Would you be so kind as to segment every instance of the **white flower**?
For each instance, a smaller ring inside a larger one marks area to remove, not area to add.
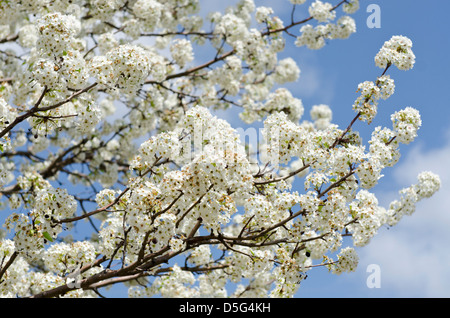
[[[380,88],[371,81],[366,81],[359,84],[357,92],[360,92],[360,96],[356,99],[353,105],[353,109],[361,114],[360,116],[360,120],[366,121],[369,123],[371,123],[377,113],[377,109],[378,101],[381,97]]]
[[[283,84],[289,82],[296,82],[300,75],[300,70],[296,62],[291,58],[286,58],[281,60],[280,60],[275,70],[274,75],[275,81],[280,84]]]
[[[339,18],[335,25],[331,24],[327,24],[331,27],[330,36],[328,37],[332,38],[345,39],[349,37],[352,34],[356,32],[356,25],[355,21],[352,17],[348,16],[341,16],[343,17]]]
[[[301,100],[293,97],[291,93],[285,88],[279,88],[273,93],[269,94],[266,102],[263,108],[266,112],[271,113],[274,111],[280,111],[284,112],[288,114],[288,118],[294,122],[298,121],[302,116],[304,112],[303,104]]]
[[[139,46],[128,44],[123,44],[108,51],[106,55],[92,57],[89,63],[89,68],[91,75],[95,77],[99,83],[109,88],[115,88],[120,90],[127,94],[135,94],[140,87],[149,76],[153,75],[155,79],[159,79],[165,75],[165,69],[160,56]]]
[[[391,76],[387,75],[383,75],[383,76],[378,77],[377,81],[378,85],[380,88],[381,98],[386,99],[388,98],[394,93],[395,89],[394,80],[389,77]]]
[[[322,48],[325,44],[324,34],[322,34],[321,29],[317,28],[316,30],[312,25],[308,24],[305,24],[307,25],[302,26],[300,30],[301,34],[302,35],[298,36],[295,42],[295,45],[300,47],[306,45],[308,48],[316,50]]]
[[[317,129],[325,129],[331,123],[332,117],[332,112],[329,106],[324,104],[319,104],[321,105],[313,105],[310,112],[311,119],[315,122]]]
[[[101,54],[105,54],[112,49],[118,46],[119,44],[118,40],[117,40],[112,32],[102,33],[98,38],[98,47]]]
[[[169,244],[171,251],[176,252],[184,250],[186,246],[186,244],[182,239],[176,238],[174,238],[174,237],[170,239]]]
[[[376,157],[372,157],[367,160],[363,161],[357,169],[357,173],[359,178],[361,182],[361,187],[367,189],[374,187],[378,182],[378,180],[382,177],[381,172],[384,167],[381,164],[380,160]]]
[[[172,44],[170,48],[171,53],[174,60],[176,64],[177,64],[182,68],[194,59],[192,46],[190,41],[189,41],[185,39],[176,39]]]
[[[193,249],[188,259],[188,261],[195,265],[204,265],[210,262],[212,258],[211,253],[210,247],[207,245],[201,245]]]
[[[343,5],[343,11],[349,14],[355,13],[359,8],[360,7],[359,0],[347,0]]]
[[[419,183],[417,185],[417,191],[418,195],[422,198],[428,198],[430,197],[436,192],[440,189],[441,184],[440,177],[437,175],[429,171],[424,171],[418,175],[418,179]]]
[[[1,130],[9,125],[13,123],[13,122],[17,116],[18,115],[16,109],[9,105],[8,104],[3,97],[0,97],[0,130]]]
[[[406,107],[405,109],[398,111],[391,115],[391,119],[393,123],[393,129],[396,133],[396,137],[400,143],[408,144],[414,140],[417,136],[417,132],[420,127],[422,123],[419,111],[411,107]]]
[[[36,61],[32,67],[32,75],[33,79],[43,86],[47,86],[50,89],[55,89],[59,87],[60,81],[60,73],[58,72],[59,68],[55,63],[49,60],[45,59],[41,59]]]
[[[334,19],[336,15],[336,11],[331,11],[332,7],[331,3],[325,2],[325,3],[319,0],[314,1],[309,8],[309,12],[311,16],[315,19],[320,22],[326,22]]]
[[[72,15],[63,15],[58,12],[54,13],[50,13],[44,16],[37,21],[37,28],[39,35],[36,45],[38,50],[41,50],[43,55],[61,56],[67,51],[75,40],[75,36],[81,31],[81,22]]]
[[[139,148],[139,155],[135,159],[134,163],[131,168],[143,169],[147,167],[151,167],[159,159],[170,159],[177,158],[180,151],[180,144],[178,136],[176,132],[170,132],[166,133],[162,133],[152,137],[148,140],[141,144]]]
[[[344,272],[354,272],[358,266],[359,258],[356,252],[353,248],[349,247],[346,247],[341,250],[338,256],[338,260],[336,264],[332,267],[333,269],[333,273],[339,275]]]
[[[393,36],[390,40],[385,42],[383,46],[375,57],[375,62],[376,66],[384,69],[389,65],[395,65],[401,70],[407,70],[411,69],[414,65],[415,61],[415,56],[412,50],[412,41],[408,38],[404,36]]]
[[[133,7],[133,11],[137,17],[143,21],[143,26],[145,31],[152,31],[159,24],[164,6],[157,1],[153,0],[139,0],[135,2]]]
[[[269,19],[269,17],[272,13],[273,15],[273,9],[268,7],[262,7],[264,6],[256,8],[255,18],[258,23],[262,23]]]
[[[19,31],[19,41],[22,46],[27,48],[31,48],[36,45],[39,35],[38,31],[35,25],[33,24],[27,24],[23,26],[22,26]]]
[[[248,30],[243,20],[235,15],[230,13],[228,13],[221,17],[220,22],[216,26],[214,32],[216,34],[220,34],[226,37],[227,41],[231,44],[236,44],[237,41],[242,41],[248,37]]]

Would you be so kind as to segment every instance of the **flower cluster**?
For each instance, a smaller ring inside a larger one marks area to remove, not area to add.
[[[90,71],[100,84],[104,85],[109,88],[116,88],[122,91],[126,94],[134,94],[140,87],[148,76],[153,75],[160,80],[164,75],[163,63],[159,55],[153,53],[139,46],[127,44],[113,48],[104,55],[93,57],[89,64]]]
[[[353,248],[348,247],[343,249],[342,249],[338,256],[338,260],[337,262],[332,268],[333,273],[338,274],[338,275],[344,272],[351,272],[355,271],[358,264],[359,258],[356,252]]]
[[[68,194],[66,189],[54,188],[48,185],[44,185],[40,190],[38,190],[34,199],[34,208],[30,211],[28,217],[24,214],[13,214],[8,217],[6,224],[7,229],[11,230],[15,229],[16,234],[14,238],[16,251],[20,252],[22,256],[32,260],[38,258],[43,250],[45,244],[52,242],[56,239],[57,235],[61,233],[63,229],[59,221],[72,216],[76,212],[77,204],[73,196]]]
[[[319,22],[326,22],[330,20],[334,20],[336,16],[336,12],[331,10],[332,8],[332,4],[327,2],[323,3],[322,1],[318,0],[314,1],[309,8],[309,12],[311,16]]]
[[[280,88],[269,94],[264,104],[256,105],[246,104],[242,113],[240,113],[240,118],[246,122],[251,123],[256,120],[260,120],[266,117],[267,115],[282,112],[287,115],[289,119],[293,122],[298,122],[303,115],[304,111],[304,107],[301,99],[295,98],[286,88]]]
[[[29,45],[36,44],[35,56],[31,56],[29,60],[29,65],[30,77],[41,85],[51,89],[61,89],[65,84],[72,88],[77,89],[83,88],[88,79],[88,74],[86,68],[86,63],[81,52],[84,47],[84,43],[75,37],[80,33],[81,27],[79,20],[72,15],[65,15],[58,12],[54,12],[46,15],[37,21],[36,25],[28,26],[23,32],[30,30],[22,37],[22,41],[26,41]],[[38,32],[32,29],[34,26]]]
[[[354,202],[350,206],[350,212],[355,221],[354,223],[348,226],[348,228],[352,235],[353,242],[355,246],[365,246],[377,232],[379,228],[383,223],[383,209],[380,209],[378,205],[378,201],[374,194],[362,189],[357,194]]]
[[[58,12],[45,15],[37,21],[36,27],[38,28],[39,36],[36,44],[38,50],[42,51],[42,55],[52,58],[55,57],[59,57],[69,50],[70,50],[75,40],[75,36],[80,32],[81,28],[80,21],[71,15],[64,15]]]
[[[93,9],[89,10],[93,17],[102,21],[106,21],[111,18],[112,18],[115,13],[116,13],[118,9],[125,5],[126,0],[117,0],[113,1],[105,0],[90,0],[90,7]]]
[[[152,0],[148,1],[149,0],[139,0],[134,3],[133,7],[133,11],[140,20],[142,20],[142,26],[144,30],[148,32],[153,31],[154,28],[158,26],[164,9],[162,4],[160,2]]]
[[[261,7],[256,8],[255,17],[255,18],[258,23],[262,23],[266,21],[268,21],[269,17],[274,13],[272,8],[263,6]]]
[[[30,284],[25,278],[27,275],[30,268],[29,263],[22,257],[20,256],[15,260],[14,265],[8,268],[0,281],[0,298],[11,298],[19,296],[26,296]],[[7,239],[2,239],[0,242],[0,259],[2,260],[0,268],[9,261],[15,251],[15,246],[14,241]]]
[[[244,39],[248,38],[248,32],[249,32],[243,19],[233,14],[229,13],[221,17],[214,30],[215,33],[221,35],[227,39],[230,44],[236,44]]]
[[[291,0],[289,1],[293,4],[298,4],[300,5],[306,2],[306,0]]]
[[[417,135],[417,131],[420,127],[422,123],[420,116],[419,111],[411,107],[404,108],[406,109],[398,111],[391,115],[391,119],[393,123],[393,128],[396,134],[398,141],[405,144],[408,144],[414,140]]]
[[[276,65],[275,71],[273,75],[274,79],[277,83],[282,84],[289,82],[294,82],[298,80],[301,72],[298,66],[295,61],[291,58],[286,58],[279,61],[277,67]]]
[[[101,268],[90,270],[80,274],[80,269],[85,265],[92,263],[96,257],[96,251],[95,246],[90,242],[84,241],[82,242],[75,242],[70,244],[64,243],[54,244],[45,251],[42,258],[47,269],[59,277],[64,277],[68,280],[73,279],[73,284],[80,280],[101,270]]]
[[[387,128],[383,128],[379,126],[374,129],[372,133],[372,137],[369,141],[369,149],[370,153],[373,158],[378,158],[381,165],[386,166],[392,166],[397,163],[400,157],[398,146],[398,141],[395,137],[395,132]]]
[[[176,39],[172,44],[170,48],[171,54],[176,64],[178,65],[182,68],[187,64],[192,61],[194,57],[193,55],[193,51],[191,43],[188,40],[184,39]]]
[[[356,25],[354,19],[349,16],[343,16],[337,20],[335,24],[334,23],[320,24],[315,27],[311,24],[307,24],[301,27],[301,35],[297,37],[295,44],[300,47],[302,46],[306,46],[311,49],[317,50],[322,48],[325,44],[327,39],[345,39],[349,37],[352,33],[356,32]],[[325,14],[320,16],[321,19],[330,16],[329,14]]]
[[[315,125],[317,129],[324,129],[330,125],[332,118],[332,112],[329,106],[327,105],[321,104],[319,105],[313,105],[310,112],[311,119],[313,120]]]
[[[343,11],[349,14],[355,13],[359,8],[360,4],[359,5],[359,0],[347,0],[343,5]]]
[[[412,41],[408,38],[404,36],[393,36],[390,40],[385,42],[383,46],[380,50],[375,57],[375,62],[376,66],[384,69],[389,65],[393,65],[397,66],[401,70],[407,70],[411,69],[414,65],[415,61],[415,56],[412,50]]]
[[[3,97],[0,97],[0,130],[2,130],[12,123],[18,115],[16,110],[7,103]]]
[[[142,170],[146,168],[152,167],[158,160],[159,158],[172,159],[177,158],[181,149],[181,143],[178,134],[175,132],[170,132],[166,133],[162,133],[152,137],[148,140],[141,144],[139,148],[139,155],[135,157],[133,162],[130,168]]]
[[[380,91],[378,87],[371,81],[366,81],[359,84],[357,92],[361,93],[355,101],[353,105],[353,108],[356,112],[361,113],[360,119],[369,123],[371,123],[377,113],[378,100],[380,96]]]
[[[379,77],[376,83],[370,81],[366,81],[359,84],[357,92],[360,92],[360,96],[356,99],[353,105],[353,109],[360,114],[360,120],[366,121],[369,123],[371,123],[377,113],[377,108],[380,98],[385,100],[391,96],[394,92],[395,88],[394,81],[389,75],[384,75]]]
[[[400,199],[392,201],[389,206],[386,213],[387,217],[386,223],[391,226],[396,224],[406,215],[410,215],[415,212],[417,202],[432,195],[440,189],[441,183],[439,176],[429,171],[425,171],[418,175],[418,183],[410,186],[399,191]]]
[[[355,128],[357,119],[373,123],[379,101],[388,99],[395,91],[394,80],[386,73],[392,64],[405,71],[413,66],[415,60],[410,39],[397,35],[385,43],[375,58],[375,64],[385,70],[376,80],[361,82],[353,108],[357,114],[346,129],[333,123],[332,106],[313,103],[307,120],[303,118],[306,104],[285,85],[297,81],[301,72],[295,60],[282,54],[292,34],[296,45],[319,50],[331,39],[345,39],[356,31],[355,21],[350,15],[360,8],[359,0],[342,1],[337,4],[315,0],[304,10],[311,17],[297,21],[296,5],[304,4],[306,0],[292,0],[291,21],[282,21],[271,7],[257,6],[254,0],[242,0],[222,13],[213,11],[205,24],[197,0],[59,0],[27,1],[0,1],[0,45],[8,44],[8,49],[0,50],[0,191],[2,209],[18,210],[6,217],[7,237],[0,239],[0,297],[50,296],[93,297],[104,286],[124,281],[131,297],[292,297],[311,269],[322,265],[335,274],[355,271],[359,259],[354,247],[366,246],[383,225],[394,225],[405,215],[412,215],[419,200],[431,197],[440,187],[440,178],[431,172],[420,173],[417,183],[399,191],[399,198],[383,209],[371,189],[380,181],[385,167],[392,167],[400,158],[399,145],[413,142],[421,125],[420,113],[411,106],[391,114],[392,127],[375,127],[366,145]],[[240,109],[240,117],[246,124],[261,122],[260,132],[254,126],[243,133],[220,116],[227,110]],[[78,231],[81,219],[96,232],[88,239]],[[212,49],[212,59],[199,62]],[[22,46],[19,54],[12,41]]]

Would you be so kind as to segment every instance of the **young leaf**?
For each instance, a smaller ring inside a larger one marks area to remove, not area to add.
[[[44,232],[43,235],[48,241],[53,242],[53,238],[51,236],[48,232]]]

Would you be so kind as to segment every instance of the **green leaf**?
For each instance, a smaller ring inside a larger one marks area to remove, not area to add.
[[[48,241],[53,242],[53,239],[48,232],[44,232],[43,235]]]

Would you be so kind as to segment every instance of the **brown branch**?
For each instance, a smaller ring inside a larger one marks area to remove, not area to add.
[[[167,76],[164,81],[185,76],[187,76],[198,71],[208,67],[219,61],[223,60],[227,57],[233,55],[235,52],[235,50],[232,50],[203,64],[192,68],[187,70],[183,72],[177,73],[170,75]],[[158,84],[160,83],[152,80],[148,80],[143,84]]]
[[[79,90],[68,97],[62,101],[57,103],[56,104],[40,108],[39,108],[34,112],[46,111],[54,109],[65,104],[69,102],[73,99],[82,94],[90,90],[99,84],[96,82],[83,89]]]
[[[160,215],[161,215],[171,209],[176,202],[185,194],[181,190],[179,196],[174,199],[167,207],[153,215],[152,218],[154,219]]]
[[[203,220],[202,219],[200,216],[197,220],[197,222],[190,232],[187,237],[187,240],[193,237],[194,237],[194,236],[199,228],[200,228],[201,225]]]
[[[353,125],[356,121],[362,114],[363,113],[359,112],[358,113],[353,119],[348,126],[342,133],[339,138],[338,137],[330,148],[331,149],[337,146],[343,139],[348,132],[349,132]],[[389,62],[381,75],[381,76],[385,75],[385,74],[391,65]],[[364,104],[368,102],[370,99],[372,95],[371,93],[371,95],[366,97],[364,101]],[[379,80],[377,80],[375,84],[377,85],[375,86],[379,86]]]
[[[194,207],[199,204],[205,195],[212,189],[214,185],[210,185],[206,192],[197,199],[185,212],[181,217],[182,218],[178,219],[175,225],[176,228],[178,228],[178,227],[181,222]]]
[[[12,255],[10,257],[8,261],[5,265],[5,266],[1,268],[0,273],[0,281],[1,283],[1,279],[6,272],[6,271],[13,263],[17,257],[18,256],[18,252],[16,251],[14,251]]]
[[[31,116],[36,110],[39,106],[48,90],[46,85],[44,87],[43,91],[41,94],[38,100],[32,108],[26,113],[22,115],[15,118],[13,122],[3,129],[0,133],[0,138],[1,138],[6,135],[9,131],[21,122],[25,120]]]
[[[126,194],[130,189],[129,186],[122,191],[114,201],[110,203],[105,206],[95,210],[79,216],[70,218],[63,219],[58,221],[58,223],[68,223],[80,220],[91,216],[99,213],[107,211],[108,209],[119,202],[122,196]]]
[[[317,197],[320,198],[332,189],[339,186],[342,183],[356,172],[355,170],[351,169],[347,174],[342,177],[337,181],[333,183],[323,191],[320,192]]]
[[[13,81],[15,79],[12,77],[7,77],[3,78],[0,78],[0,83]]]
[[[265,31],[267,32],[262,33],[263,36],[270,35],[274,33],[286,32],[291,28],[298,25],[303,24],[313,19],[313,17],[311,16],[309,17],[304,19],[300,21],[294,22],[293,22],[289,25],[283,28],[271,30]],[[335,10],[344,3],[345,3],[349,0],[343,0],[337,4],[329,10],[331,12]]]
[[[108,209],[119,202],[122,196],[126,194],[127,192],[131,190],[131,188],[130,187],[126,187],[113,202],[110,203],[105,206],[95,210],[76,217],[69,218],[63,219],[58,221],[58,223],[68,223],[80,220],[91,216],[99,213],[107,211]],[[155,159],[155,161],[151,167],[149,168],[143,173],[141,177],[142,177],[151,172],[153,167],[159,164],[167,163],[168,161],[169,160],[165,160],[161,161],[161,157]]]
[[[299,173],[310,167],[310,165],[314,163],[316,160],[313,161],[303,166],[296,170],[291,172],[287,175],[282,177],[271,179],[272,180],[256,181],[253,183],[256,185],[263,185],[282,181],[294,176]]]
[[[214,36],[214,33],[212,32],[205,32],[185,31],[181,31],[179,32],[175,32],[155,33],[141,33],[140,36],[147,37],[157,37],[172,36],[177,35],[184,36],[188,36],[192,35],[196,36],[209,37]]]
[[[12,35],[5,37],[7,38],[0,39],[0,45],[1,43],[12,42],[18,39],[19,37],[19,36],[17,33],[16,35]]]
[[[83,139],[75,145],[72,145],[74,146],[68,148],[56,157],[42,172],[40,172],[44,179],[52,175],[52,171],[57,165],[61,166],[65,166],[67,164],[61,164],[61,159],[69,153],[78,148],[88,141],[87,138]]]
[[[87,87],[76,92],[62,101],[50,106],[39,108],[39,106],[48,90],[45,85],[43,92],[39,98],[36,104],[28,111],[24,114],[17,117],[15,119],[12,123],[3,129],[0,133],[0,138],[7,134],[10,130],[23,121],[32,116],[36,113],[41,111],[45,111],[49,110],[54,109],[69,102],[76,97],[86,92],[95,87],[98,83],[94,83]]]

